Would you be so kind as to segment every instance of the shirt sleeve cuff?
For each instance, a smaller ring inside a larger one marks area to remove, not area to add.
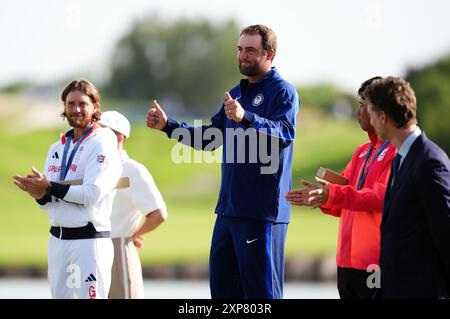
[[[45,196],[40,199],[36,199],[36,201],[38,204],[43,206],[44,205],[52,201],[51,195],[47,194]]]
[[[59,184],[59,183],[54,182],[50,182],[51,186],[50,190],[50,194],[58,198],[63,199],[66,195],[70,187],[70,185]]]
[[[336,186],[332,184],[328,184],[329,190],[329,192],[327,202],[322,205],[321,208],[328,209],[332,207],[333,205],[334,200],[336,192]]]
[[[170,138],[172,134],[173,131],[179,126],[177,121],[174,120],[170,118],[169,117],[166,126],[160,131],[162,131],[167,134],[168,137]]]
[[[255,114],[251,112],[247,111],[244,111],[244,116],[242,122],[244,124],[250,126],[254,124],[255,118]]]

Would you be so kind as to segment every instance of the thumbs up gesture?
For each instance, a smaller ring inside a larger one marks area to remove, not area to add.
[[[147,115],[147,127],[154,129],[161,130],[167,125],[168,118],[165,112],[164,111],[157,102],[156,100],[153,100],[152,106],[153,107],[148,110]]]
[[[228,91],[227,90],[224,94],[225,101],[224,104],[224,111],[227,118],[233,120],[238,123],[241,122],[244,116],[245,111],[237,100],[233,99]]]

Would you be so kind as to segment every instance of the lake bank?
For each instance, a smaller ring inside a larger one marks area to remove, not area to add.
[[[299,258],[287,259],[285,269],[285,281],[291,281],[322,282],[336,282],[336,269],[334,255],[327,257],[321,257]],[[158,265],[143,267],[143,275],[145,279],[182,279],[207,280],[209,275],[208,268],[208,264],[204,263],[194,263],[192,264]],[[45,278],[47,275],[47,267],[27,266],[0,266],[0,277],[33,278]]]

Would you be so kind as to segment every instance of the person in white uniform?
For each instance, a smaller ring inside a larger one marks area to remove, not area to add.
[[[114,261],[112,271],[112,280],[109,298],[114,299],[135,299],[144,298],[142,269],[139,255],[136,249],[143,247],[143,235],[157,228],[167,217],[167,210],[166,205],[156,185],[152,176],[145,166],[129,157],[123,146],[125,141],[130,135],[130,124],[126,117],[117,111],[103,112],[99,124],[110,128],[116,134],[123,167],[122,178],[129,178],[129,186],[125,188],[119,188],[115,196],[111,218],[112,228],[112,236],[114,247]],[[144,223],[140,223],[143,216],[145,216]]]
[[[48,247],[48,278],[53,298],[81,298],[86,299],[107,298],[110,286],[113,255],[113,247],[110,235],[111,227],[110,218],[115,189],[121,175],[122,169],[115,136],[111,130],[99,126],[96,122],[100,117],[100,95],[93,84],[85,80],[74,80],[63,90],[62,97],[64,112],[60,115],[67,119],[72,129],[62,135],[60,140],[51,146],[48,153],[43,174],[34,168],[29,176],[14,176],[14,184],[31,195],[48,214],[51,226]]]

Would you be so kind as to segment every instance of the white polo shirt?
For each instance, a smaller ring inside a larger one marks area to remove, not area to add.
[[[166,205],[156,185],[152,176],[145,166],[129,157],[124,149],[121,154],[123,170],[122,177],[129,177],[130,183],[130,187],[117,190],[114,201],[111,219],[112,227],[111,238],[130,237],[139,225],[142,216],[147,214],[157,209],[166,209]]]
[[[83,179],[83,185],[71,185],[63,200],[52,196],[52,201],[40,207],[48,212],[49,219],[52,226],[73,227],[84,227],[88,222],[92,222],[97,231],[111,231],[110,218],[114,196],[114,189],[122,173],[122,166],[120,160],[120,155],[117,148],[117,140],[115,135],[110,129],[94,126],[93,131],[81,142],[64,181]],[[60,182],[61,163],[66,139],[64,136],[50,147],[43,172],[49,181]],[[75,144],[71,142],[67,155],[71,154]]]

